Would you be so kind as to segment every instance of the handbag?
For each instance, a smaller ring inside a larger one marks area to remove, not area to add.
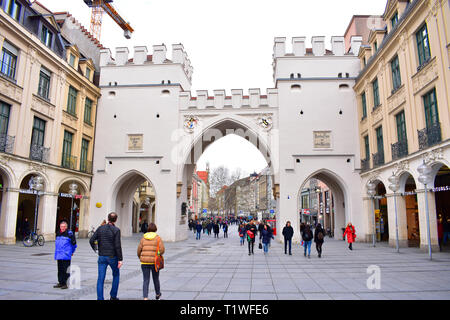
[[[262,243],[260,241],[258,248],[261,249],[262,249]]]
[[[155,259],[155,269],[158,273],[159,270],[164,268],[164,260],[163,256],[159,254],[159,249],[160,239],[158,236],[157,243],[157,249]]]

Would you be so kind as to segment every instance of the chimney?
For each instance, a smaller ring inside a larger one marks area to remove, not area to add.
[[[163,44],[161,45],[154,45],[153,48],[153,55],[152,59],[154,64],[162,64],[166,59],[166,54],[167,50],[165,45]]]
[[[129,51],[127,47],[117,47],[116,49],[116,53],[115,57],[116,65],[123,65],[127,64]]]
[[[294,37],[293,36],[292,41],[293,52],[295,56],[304,56],[306,52],[306,50],[305,41],[306,37]]]
[[[135,46],[134,49],[134,54],[133,63],[136,64],[144,64],[147,60],[147,55],[148,51],[146,46]]]
[[[313,37],[312,38],[312,50],[314,55],[317,56],[323,56],[325,53],[325,46],[324,42],[325,38],[324,36],[315,36]]]
[[[345,46],[344,37],[342,36],[335,36],[331,38],[332,50],[334,55],[337,56],[343,56],[345,53]]]
[[[362,43],[362,36],[352,36],[351,39],[351,44],[350,51],[353,55],[357,56],[359,52],[360,47]]]
[[[285,55],[286,47],[285,43],[286,39],[285,37],[275,37],[274,44],[274,58],[281,57]]]

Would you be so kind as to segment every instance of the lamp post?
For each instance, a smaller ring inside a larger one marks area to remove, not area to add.
[[[43,188],[43,178],[40,176],[35,176],[31,178],[31,189],[35,190],[37,198],[36,197],[35,211],[34,226],[33,230],[35,234],[37,230],[38,213],[39,205],[39,195],[40,197],[39,190],[40,192]]]
[[[393,173],[391,177],[388,178],[388,181],[391,183],[388,188],[394,192],[394,201],[395,215],[396,235],[396,245],[397,253],[399,253],[399,241],[398,222],[397,211],[396,198],[396,194],[395,194],[399,189],[399,177],[398,177]]]
[[[431,261],[432,259],[432,255],[431,240],[430,231],[429,212],[428,201],[427,188],[427,184],[429,184],[430,183],[432,179],[431,174],[432,169],[430,166],[426,165],[424,161],[417,169],[420,175],[419,175],[418,179],[423,185],[424,183],[425,193],[426,213],[427,229],[428,247],[429,257]]]
[[[71,206],[70,221],[70,225],[69,230],[73,231],[72,228],[73,213],[74,199],[77,194],[78,185],[74,182],[69,185],[69,193],[72,197]]]
[[[371,181],[370,180],[367,184],[367,193],[370,197],[372,200],[372,204],[373,222],[373,247],[377,246],[376,245],[376,235],[375,216],[374,201],[374,197],[376,193],[376,189],[375,191],[376,185]]]

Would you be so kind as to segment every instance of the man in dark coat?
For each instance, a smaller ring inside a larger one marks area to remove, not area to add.
[[[294,231],[291,225],[290,221],[287,221],[286,226],[283,228],[282,233],[283,237],[284,235],[284,242],[285,254],[287,254],[287,246],[289,246],[289,255],[292,255],[291,251],[292,243],[292,239],[294,232]]]
[[[214,235],[215,238],[219,238],[219,234],[220,228],[218,223],[216,223],[218,222],[214,223],[213,227]]]
[[[257,227],[255,225],[253,219],[246,227],[247,237],[248,245],[249,255],[254,254],[254,245],[257,231]]]
[[[99,227],[91,238],[90,240],[90,244],[94,251],[98,251],[99,256],[98,263],[97,300],[104,300],[103,292],[104,288],[104,283],[108,265],[112,270],[113,276],[112,287],[110,293],[111,300],[118,300],[117,296],[120,277],[119,269],[121,268],[123,261],[121,242],[120,229],[115,226],[115,222],[117,221],[117,214],[113,212],[108,215],[108,223]],[[95,242],[95,241],[97,241],[97,246]]]

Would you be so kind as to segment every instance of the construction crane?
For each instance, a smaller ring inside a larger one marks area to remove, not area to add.
[[[103,12],[105,12],[124,30],[124,34],[125,38],[129,39],[131,38],[131,34],[134,30],[129,23],[124,20],[117,12],[110,3],[114,0],[83,0],[87,6],[91,8],[91,20],[90,31],[93,36],[100,41],[102,20]]]

